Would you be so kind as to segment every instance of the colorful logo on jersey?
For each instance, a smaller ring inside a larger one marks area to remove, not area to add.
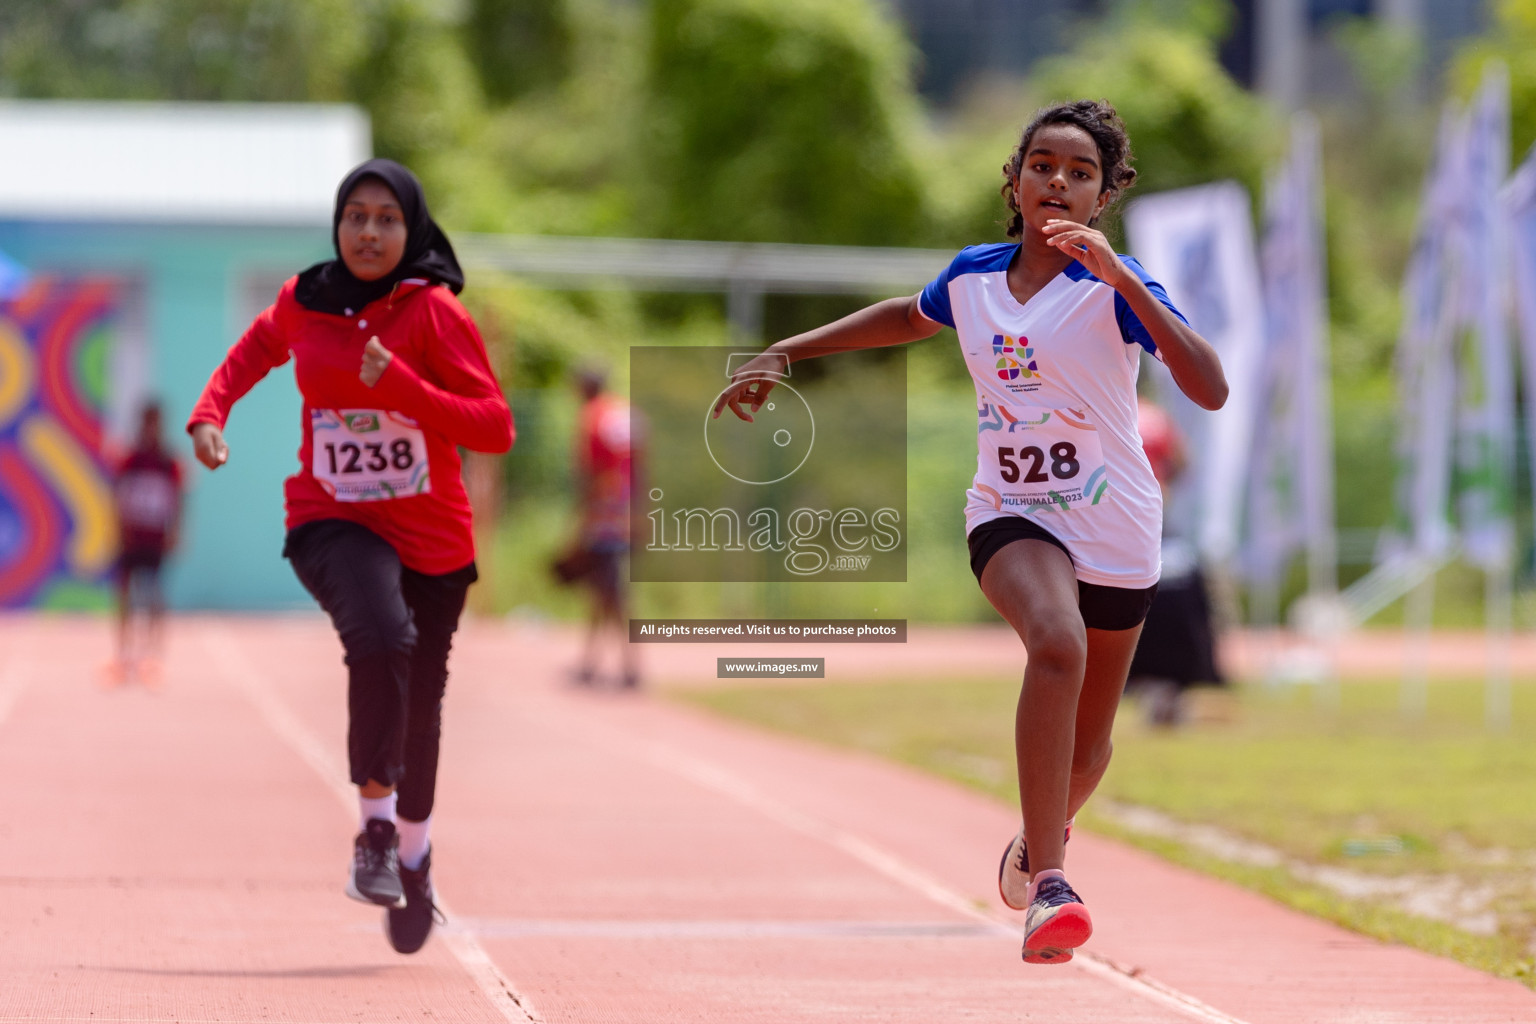
[[[1005,382],[1021,379],[1027,380],[1041,375],[1037,363],[1034,358],[1034,349],[1029,347],[1027,337],[1016,338],[999,334],[994,336],[993,347],[996,360],[995,366],[998,377]]]

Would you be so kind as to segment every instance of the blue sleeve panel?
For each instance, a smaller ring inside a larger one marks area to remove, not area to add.
[[[1115,313],[1122,337],[1127,344],[1138,344],[1149,353],[1156,355],[1156,345],[1148,331],[1124,298],[1117,292],[1115,296]],[[1187,325],[1188,321],[1172,302],[1164,287],[1149,275],[1139,262],[1128,255],[1119,257],[1125,265],[1134,272],[1157,300]]]
[[[1015,242],[965,247],[952,261],[949,266],[924,288],[919,297],[919,309],[927,318],[951,328],[955,328],[949,292],[950,281],[967,273],[985,273],[1006,270],[1019,246]]]
[[[940,274],[922,290],[919,300],[920,311],[931,320],[951,328],[955,327],[948,286],[954,279],[968,273],[1005,272],[1018,249],[1017,243],[969,246],[962,250]],[[1149,353],[1156,354],[1156,345],[1150,333],[1121,294],[1115,292],[1115,317],[1124,343],[1139,345]],[[1120,259],[1145,285],[1153,296],[1183,322],[1189,322],[1172,302],[1164,287],[1149,275],[1139,262],[1130,256],[1120,255]],[[1075,260],[1064,272],[1074,281],[1099,280]]]
[[[1156,355],[1156,345],[1149,332],[1120,293],[1115,292],[1115,318],[1125,344],[1138,344],[1149,353]],[[1149,275],[1143,266],[1132,257],[1118,253],[1119,258],[1146,286],[1153,296],[1187,325],[1187,318],[1175,307],[1163,286]],[[1074,261],[1065,272],[1073,280],[1100,280],[1088,271],[1081,264]]]

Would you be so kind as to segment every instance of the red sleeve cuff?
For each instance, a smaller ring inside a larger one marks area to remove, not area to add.
[[[190,416],[185,426],[185,433],[190,435],[198,423],[207,423],[214,426],[222,432],[225,428],[225,420],[215,413],[197,409]]]

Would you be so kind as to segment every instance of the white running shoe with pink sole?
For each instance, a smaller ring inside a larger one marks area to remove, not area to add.
[[[1027,963],[1054,964],[1072,960],[1074,950],[1087,942],[1092,933],[1091,917],[1081,900],[1064,878],[1053,875],[1042,880],[1026,913],[1022,958]]]

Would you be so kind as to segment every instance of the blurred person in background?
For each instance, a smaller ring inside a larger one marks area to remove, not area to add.
[[[134,445],[116,469],[113,493],[120,543],[115,582],[117,605],[117,652],[108,680],[117,684],[137,677],[151,687],[159,683],[165,605],[160,576],[163,561],[177,546],[182,509],[182,473],[178,462],[166,451],[162,438],[162,413],[158,402],[150,401],[142,407]],[[135,621],[142,618],[142,628],[135,629]]]
[[[1143,349],[1165,363],[1181,390],[1204,409],[1221,408],[1229,392],[1218,355],[1173,306],[1165,290],[1132,259],[1115,253],[1095,223],[1136,177],[1124,124],[1108,102],[1083,100],[1037,111],[1004,167],[1009,243],[968,246],[920,294],[881,302],[824,327],[778,342],[741,369],[715,405],[750,421],[782,375],[782,363],[817,355],[909,343],[954,327],[976,391],[978,462],[965,507],[972,569],[986,598],[1019,635],[1027,654],[1014,731],[1023,824],[1004,848],[998,887],[1006,905],[1025,912],[1023,958],[1028,963],[1065,963],[1092,934],[1091,915],[1064,875],[1065,847],[1073,817],[1093,793],[1110,763],[1112,725],[1144,618],[1157,589],[1162,525],[1161,493],[1137,434],[1136,383]]]
[[[629,642],[627,626],[627,589],[625,557],[630,545],[629,495],[640,462],[639,439],[632,430],[632,412],[627,402],[605,390],[605,375],[594,367],[578,371],[575,383],[582,402],[578,423],[574,462],[578,504],[578,532],[571,558],[578,570],[572,576],[588,588],[590,599],[589,625],[581,660],[574,677],[577,684],[590,685],[596,681],[603,633],[611,633],[618,648],[623,689],[639,687],[638,648]]]
[[[1223,680],[1216,663],[1212,612],[1206,582],[1194,544],[1180,535],[1177,525],[1165,522],[1161,575],[1129,672],[1127,692],[1139,695],[1148,723],[1160,727],[1175,727],[1186,718],[1185,690],[1197,684],[1221,684]],[[1138,427],[1146,454],[1167,505],[1171,489],[1188,467],[1186,446],[1176,425],[1167,412],[1144,397],[1138,400]]]
[[[459,448],[498,453],[511,448],[514,424],[477,327],[456,297],[465,281],[449,241],[431,217],[420,184],[408,169],[390,160],[372,159],[352,171],[339,186],[333,218],[334,259],[315,265],[285,283],[274,305],[261,313],[213,374],[187,424],[198,459],[211,470],[225,465],[231,453],[221,434],[234,404],[274,368],[292,359],[303,402],[300,467],[285,483],[287,534],[283,551],[299,579],[330,617],[344,646],[348,677],[350,780],[358,787],[360,824],[345,892],[354,899],[386,907],[386,934],[398,953],[420,950],[438,913],[432,899],[430,834],[449,652],[470,585],[477,579],[471,508],[462,478]]]

